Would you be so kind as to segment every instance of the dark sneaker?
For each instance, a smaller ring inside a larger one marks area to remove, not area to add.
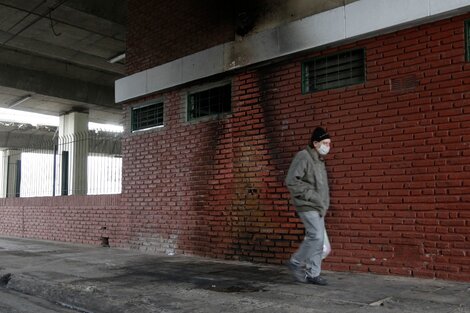
[[[317,277],[308,277],[306,278],[306,282],[312,284],[323,286],[324,286],[328,285],[327,280],[320,276],[315,276]]]
[[[291,274],[296,281],[301,282],[306,282],[306,277],[305,272],[301,267],[296,265],[289,261],[287,265],[288,269],[290,270]]]

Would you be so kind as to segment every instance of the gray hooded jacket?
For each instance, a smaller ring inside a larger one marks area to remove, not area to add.
[[[303,212],[315,210],[319,212],[321,216],[325,216],[330,204],[329,187],[326,169],[324,161],[320,158],[318,152],[309,147],[297,153],[290,166],[285,182],[286,185],[291,194],[293,204],[299,212]]]

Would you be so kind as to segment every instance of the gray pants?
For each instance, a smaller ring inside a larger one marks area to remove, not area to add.
[[[300,266],[305,265],[306,271],[306,275],[310,277],[315,277],[320,275],[321,269],[322,256],[324,239],[324,218],[320,216],[317,211],[310,211],[306,212],[297,212],[304,225],[305,229],[305,238],[297,251],[292,256],[290,261],[295,265]]]

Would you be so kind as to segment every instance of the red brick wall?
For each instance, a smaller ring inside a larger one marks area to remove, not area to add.
[[[165,99],[165,128],[126,135],[123,144],[123,196],[75,196],[50,198],[0,199],[0,233],[4,235],[95,244],[101,243],[101,237],[109,237],[111,246],[128,247],[154,252],[194,254],[213,257],[279,264],[288,259],[303,238],[303,228],[289,202],[289,196],[283,182],[289,163],[296,152],[305,146],[314,127],[323,124],[333,136],[333,148],[328,161],[332,193],[332,205],[326,220],[334,251],[324,264],[326,269],[449,279],[470,281],[470,149],[468,144],[470,137],[470,65],[464,61],[463,22],[470,14],[322,51],[301,55],[284,62],[239,72],[233,75],[233,112],[220,118],[190,122],[185,121],[185,90],[174,90],[142,99],[161,98]],[[359,85],[303,95],[301,91],[301,63],[317,55],[354,48],[365,48],[367,57],[367,82]],[[390,91],[390,79],[400,78],[414,75],[420,84],[413,90]],[[129,119],[128,103],[125,107],[125,120]]]
[[[122,199],[129,212],[130,246],[149,251],[183,253],[278,264],[285,261],[296,248],[303,237],[303,229],[292,208],[283,181],[290,162],[295,153],[306,145],[313,127],[324,125],[332,135],[333,149],[327,159],[332,191],[332,205],[326,220],[334,251],[325,263],[325,269],[462,280],[470,280],[470,147],[470,65],[464,61],[464,21],[470,14],[413,28],[343,46],[299,56],[285,62],[233,74],[233,113],[220,118],[186,123],[184,104],[185,90],[175,90],[152,96],[165,100],[165,128],[127,135],[123,143],[124,170]],[[301,63],[317,55],[354,48],[365,48],[367,57],[367,83],[305,95],[301,94]],[[390,91],[390,80],[414,75],[419,83],[413,90]],[[125,119],[129,119],[128,103],[125,107]]]
[[[111,246],[122,247],[128,247],[126,213],[120,203],[121,195],[107,195],[105,196],[78,196],[31,198],[16,198],[0,199],[0,234],[10,236],[69,242],[91,244],[96,245],[101,244],[101,237],[108,237]]]
[[[174,0],[170,1],[158,0],[129,0],[128,7],[128,29],[126,59],[127,73],[130,74],[159,65],[214,46],[233,40],[235,35],[234,16],[234,3],[230,1],[208,0],[203,1],[195,0]]]

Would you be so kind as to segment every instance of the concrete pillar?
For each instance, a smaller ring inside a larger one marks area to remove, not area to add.
[[[5,198],[7,193],[7,179],[8,175],[7,172],[8,164],[8,160],[6,152],[6,150],[0,150],[0,198]]]
[[[21,161],[21,150],[4,150],[0,152],[0,198],[11,197],[20,197]]]
[[[75,195],[80,194],[87,194],[87,168],[88,146],[88,113],[78,112],[71,112],[60,116],[59,125],[59,154],[66,156],[68,155],[68,159],[63,158],[61,163],[63,164],[68,163],[68,173],[62,173],[61,177],[66,181],[61,181],[61,186],[67,186],[66,190],[61,194]]]

